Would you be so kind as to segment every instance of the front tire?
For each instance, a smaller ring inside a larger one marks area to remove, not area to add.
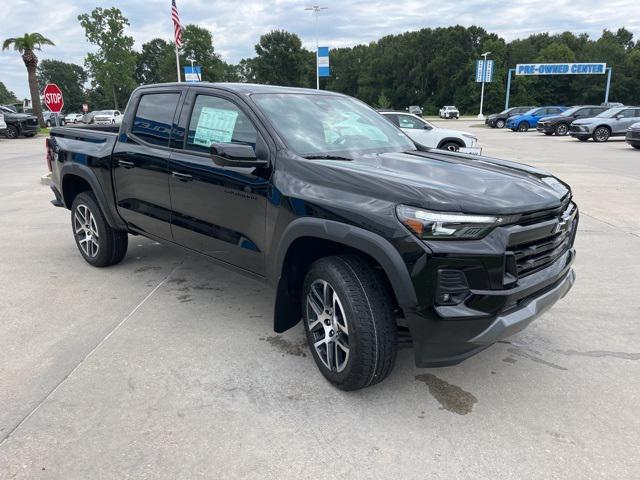
[[[609,139],[611,131],[606,127],[602,126],[595,129],[593,133],[593,140],[600,143],[605,142]]]
[[[305,278],[303,286],[303,321],[308,343],[317,366],[328,381],[341,390],[356,390],[376,384],[388,376],[394,365],[397,352],[397,328],[392,302],[388,291],[377,271],[367,262],[357,255],[341,255],[322,258],[313,263]]]
[[[517,130],[517,131],[522,132],[526,132],[529,130],[529,126],[528,122],[522,122],[518,125]]]
[[[505,121],[501,119],[498,119],[495,124],[496,128],[501,129],[505,127]]]
[[[92,192],[82,192],[74,199],[71,211],[72,230],[77,247],[85,260],[90,264],[96,267],[104,267],[119,263],[126,254],[128,243],[128,237],[127,232],[115,230],[108,224]]]
[[[440,149],[454,152],[458,152],[460,148],[460,145],[454,142],[446,142],[439,147]]]
[[[8,125],[6,130],[5,131],[5,137],[8,139],[15,139],[19,137],[19,130],[13,125]]]
[[[556,126],[555,133],[558,136],[566,136],[569,130],[569,129],[568,125],[564,123],[561,123]]]

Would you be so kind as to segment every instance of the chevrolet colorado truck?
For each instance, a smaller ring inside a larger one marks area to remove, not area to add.
[[[281,333],[302,321],[313,358],[323,375],[339,389],[354,390],[378,383],[391,373],[399,346],[413,346],[418,367],[444,366],[458,363],[523,328],[567,293],[576,279],[572,268],[578,213],[569,186],[544,171],[513,162],[422,147],[372,109],[356,99],[332,92],[262,85],[216,83],[147,85],[134,90],[120,126],[53,128],[47,142],[47,161],[52,172],[53,205],[69,208],[72,233],[81,255],[91,265],[102,268],[122,261],[126,254],[129,233],[180,247],[229,268],[271,284],[275,291],[273,330]]]

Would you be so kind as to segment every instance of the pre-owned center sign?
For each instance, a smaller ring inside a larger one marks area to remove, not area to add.
[[[515,70],[516,75],[556,75],[579,74],[604,74],[606,70],[606,63],[554,63],[550,64],[540,63],[536,63],[532,64],[517,64]]]

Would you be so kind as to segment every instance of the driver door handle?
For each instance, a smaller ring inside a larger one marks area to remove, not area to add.
[[[118,165],[128,169],[131,168],[135,167],[135,165],[133,162],[122,160],[118,160]]]
[[[172,176],[173,176],[179,180],[182,181],[189,181],[193,180],[193,179],[192,175],[182,173],[174,171],[172,171]]]

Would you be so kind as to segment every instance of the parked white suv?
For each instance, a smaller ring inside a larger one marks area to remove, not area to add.
[[[122,121],[122,113],[118,110],[104,110],[97,112],[93,118],[95,124],[102,124],[119,125]]]
[[[477,137],[471,134],[465,132],[438,127],[415,115],[406,112],[390,111],[379,111],[385,118],[400,128],[415,142],[421,145],[431,148],[435,148],[453,151],[459,151],[462,153],[481,154],[481,148],[477,147]]]
[[[78,113],[68,113],[64,118],[65,123],[77,123],[82,120],[83,115]]]
[[[459,110],[454,106],[445,106],[439,110],[439,114],[440,118],[454,118],[458,119],[459,117]]]

